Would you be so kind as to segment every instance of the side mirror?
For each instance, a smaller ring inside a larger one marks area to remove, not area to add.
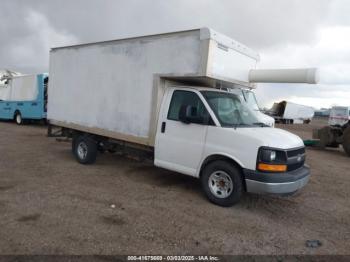
[[[182,122],[187,124],[192,123],[196,123],[200,124],[203,123],[203,118],[200,116],[198,116],[197,108],[189,105],[182,105],[179,112],[179,120]]]

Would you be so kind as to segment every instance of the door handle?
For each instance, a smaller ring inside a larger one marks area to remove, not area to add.
[[[162,122],[161,129],[161,133],[165,133],[166,126],[166,122]]]

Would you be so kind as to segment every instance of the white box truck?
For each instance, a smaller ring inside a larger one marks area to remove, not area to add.
[[[209,200],[221,206],[230,206],[238,202],[243,192],[264,193],[290,193],[302,188],[308,181],[310,172],[305,163],[305,151],[303,142],[299,137],[283,130],[272,128],[263,123],[254,109],[232,90],[254,88],[260,77],[255,69],[259,56],[249,48],[227,37],[207,28],[193,30],[57,48],[52,49],[50,53],[50,81],[48,109],[48,118],[50,122],[49,133],[53,135],[54,126],[61,128],[61,135],[72,137],[72,151],[79,162],[85,164],[93,163],[99,150],[108,150],[113,151],[119,148],[132,148],[149,154],[156,166],[195,177],[200,178],[205,193]],[[287,71],[287,82],[310,82],[310,78],[290,76]],[[284,80],[277,77],[281,71],[271,70],[269,77],[271,82]]]
[[[0,120],[14,120],[19,125],[20,125],[27,121],[34,121],[42,120],[46,121],[48,75],[44,73],[32,75],[24,75],[12,74],[9,70],[8,73],[3,75],[0,79]]]
[[[314,117],[315,109],[312,107],[294,103],[292,102],[286,101],[282,101],[278,103],[274,103],[272,107],[268,112],[269,115],[273,117],[277,123],[292,124],[306,124],[310,123],[313,117]]]

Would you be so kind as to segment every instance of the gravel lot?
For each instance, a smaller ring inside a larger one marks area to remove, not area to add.
[[[296,195],[288,197],[245,195],[239,204],[230,208],[222,208],[209,203],[202,194],[199,183],[196,179],[166,171],[122,156],[107,154],[99,156],[96,165],[84,166],[77,163],[71,153],[70,144],[46,137],[46,127],[37,125],[16,126],[12,123],[0,122],[0,254],[207,254],[350,254],[350,160],[341,149],[324,150],[307,149],[307,163],[312,167],[312,176],[308,185]],[[311,128],[317,124],[287,126],[287,128],[304,137],[311,137]],[[322,241],[322,246],[315,248],[306,247],[305,241],[315,239]]]

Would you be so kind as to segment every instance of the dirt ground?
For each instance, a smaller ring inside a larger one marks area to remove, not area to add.
[[[341,149],[325,150],[307,149],[307,163],[311,166],[312,176],[308,185],[295,196],[285,197],[246,194],[238,205],[230,208],[223,208],[209,203],[201,192],[199,181],[193,178],[173,173],[121,156],[109,154],[100,155],[95,165],[87,166],[78,164],[72,156],[69,143],[46,137],[46,130],[44,126],[32,125],[18,126],[12,123],[0,122],[0,254],[350,254],[350,160]],[[312,127],[322,124],[317,122],[309,125],[296,125],[284,127],[306,138],[311,137]],[[313,239],[320,240],[323,245],[317,248],[306,247],[305,242]]]

